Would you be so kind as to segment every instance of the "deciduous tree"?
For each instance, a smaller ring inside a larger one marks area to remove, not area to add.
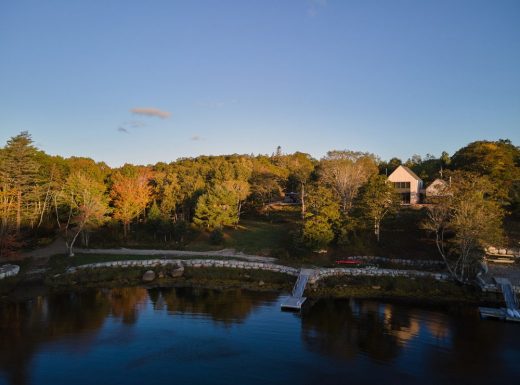
[[[340,206],[343,214],[347,214],[352,207],[353,200],[356,198],[359,188],[373,175],[377,174],[378,170],[376,159],[374,155],[367,153],[348,151],[330,151],[325,158],[321,159],[321,176],[324,182],[328,184],[335,192],[339,200]]]
[[[451,174],[452,183],[444,192],[444,196],[438,199],[436,203],[428,207],[428,219],[425,223],[425,228],[432,231],[435,235],[436,243],[439,253],[444,261],[452,277],[458,281],[464,283],[468,282],[475,272],[475,267],[482,259],[484,255],[483,251],[484,247],[490,244],[497,244],[502,238],[502,223],[504,215],[504,211],[493,197],[494,187],[487,178],[473,173],[457,171]]]
[[[69,208],[69,216],[65,228],[67,248],[70,256],[74,255],[73,248],[79,234],[83,231],[91,231],[105,223],[108,219],[109,208],[108,205],[108,199],[105,193],[105,186],[83,173],[79,172],[75,172],[68,177],[64,188],[62,198],[64,202]]]
[[[374,233],[378,243],[380,240],[380,236],[381,222],[386,216],[396,212],[398,210],[400,199],[391,183],[389,183],[386,177],[381,175],[373,175],[368,181],[360,190],[358,205],[362,216],[371,222],[373,226]]]
[[[123,222],[124,236],[126,238],[129,230],[130,222],[143,213],[150,199],[151,193],[151,188],[149,185],[149,174],[146,170],[142,169],[129,175],[125,175],[119,172],[114,175],[114,182],[111,191],[111,196],[113,200],[114,208],[114,218]]]

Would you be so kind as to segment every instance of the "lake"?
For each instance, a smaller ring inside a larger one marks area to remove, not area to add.
[[[150,289],[133,287],[50,294],[18,303],[0,303],[0,384],[321,384],[451,384],[520,383],[520,325],[480,320],[475,307],[421,307],[370,300],[321,300],[309,302],[301,314],[279,311],[284,295],[239,290],[225,291],[184,288]]]

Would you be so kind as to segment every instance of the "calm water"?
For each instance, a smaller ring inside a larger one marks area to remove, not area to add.
[[[0,384],[321,384],[439,384],[520,383],[520,325],[479,320],[475,309],[430,309],[370,301],[324,300],[314,303],[302,315],[280,311],[282,296],[236,290],[223,292],[195,289],[162,289],[124,288],[52,295],[14,304],[0,304]]]

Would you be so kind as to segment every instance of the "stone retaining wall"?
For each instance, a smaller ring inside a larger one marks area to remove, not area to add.
[[[392,258],[376,256],[349,256],[351,257],[338,258],[341,260],[359,260],[373,262],[382,262],[393,263],[408,266],[442,266],[446,263],[440,260],[420,260],[410,259]]]
[[[130,260],[105,262],[83,265],[71,268],[68,269],[68,272],[74,272],[79,269],[94,268],[125,267],[151,267],[149,268],[171,265],[177,265],[181,264],[186,267],[200,268],[211,267],[221,267],[234,268],[248,270],[263,270],[277,272],[297,276],[299,273],[299,269],[270,263],[250,262],[231,260],[191,259],[187,260],[177,259],[151,259],[149,260]]]
[[[269,263],[237,261],[233,260],[224,260],[192,259],[188,260],[170,259],[152,259],[148,260],[130,260],[105,262],[83,265],[67,269],[71,273],[81,269],[94,268],[127,267],[160,267],[170,265],[177,265],[181,264],[186,267],[200,268],[211,267],[221,267],[234,268],[248,270],[263,270],[298,276],[299,269],[291,267]],[[348,275],[355,276],[380,276],[403,277],[430,277],[440,280],[446,280],[448,275],[444,273],[436,273],[413,270],[383,269],[368,267],[369,268],[325,268],[315,269],[315,274],[310,278],[309,282],[314,283],[321,279],[332,276]]]
[[[0,266],[0,279],[6,278],[8,277],[15,276],[19,273],[20,267],[17,265],[5,264],[7,265]]]
[[[310,280],[311,283],[315,282],[321,279],[333,276],[349,275],[350,276],[373,276],[375,277],[380,276],[403,277],[430,277],[439,280],[446,280],[450,277],[445,273],[435,273],[422,271],[412,270],[385,269],[379,268],[372,268],[321,268]]]

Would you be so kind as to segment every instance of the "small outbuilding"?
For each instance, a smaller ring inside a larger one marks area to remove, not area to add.
[[[441,179],[437,178],[439,179],[435,179],[426,189],[425,192],[426,198],[431,198],[442,197],[448,195],[447,190],[449,186],[449,185],[445,180]]]

